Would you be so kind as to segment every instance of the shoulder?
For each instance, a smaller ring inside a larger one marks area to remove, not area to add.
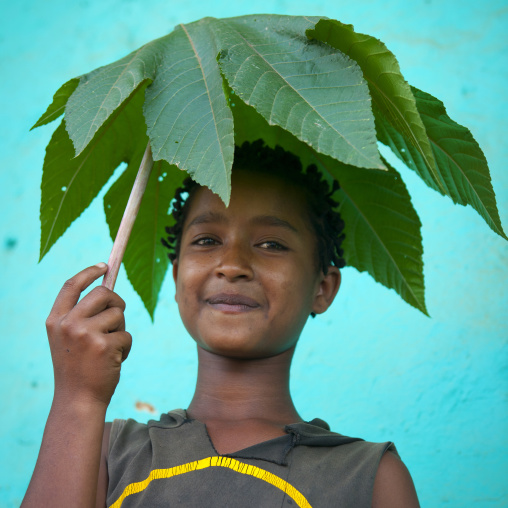
[[[399,457],[393,442],[375,443],[330,432],[328,425],[318,420],[314,420],[304,428],[300,440],[301,444],[311,444],[318,447],[322,446],[329,447],[323,449],[333,467],[328,468],[333,471],[334,477],[340,476],[343,480],[340,489],[341,497],[345,491],[353,493],[355,497],[343,502],[348,506],[371,506],[375,508],[418,508],[419,504],[413,482],[408,470]],[[313,433],[307,430],[312,427]],[[346,478],[348,485],[344,484]]]
[[[419,504],[413,482],[410,474],[407,468],[397,455],[387,450],[382,457],[378,468],[374,483],[372,503],[372,508],[418,508]]]
[[[306,424],[295,425],[290,428],[297,436],[294,458],[299,460],[293,462],[292,467],[298,467],[307,478],[309,471],[319,472],[310,479],[313,488],[315,484],[324,485],[320,492],[321,502],[327,497],[322,506],[371,506],[375,508],[418,508],[418,503],[412,480],[405,466],[398,456],[395,446],[392,442],[371,442],[347,436],[329,431],[324,422],[314,420]],[[307,479],[301,478],[302,485]]]

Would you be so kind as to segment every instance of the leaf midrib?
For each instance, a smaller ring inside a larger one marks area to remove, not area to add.
[[[460,165],[450,153],[449,153],[441,146],[433,138],[429,136],[429,139],[433,146],[444,154],[455,166],[460,173],[466,180],[470,188],[473,192],[477,198],[482,208],[486,214],[491,220],[497,231],[502,237],[506,238],[503,231],[499,229],[496,223],[492,217],[483,201],[476,190],[475,186],[471,182],[467,175],[462,169]],[[482,160],[477,157],[474,157],[476,160]]]
[[[213,122],[220,151],[222,159],[222,167],[226,181],[228,180],[228,176],[226,166],[226,161],[225,156],[223,151],[217,126],[216,116],[207,81],[202,64],[202,62],[197,50],[191,37],[184,24],[180,24],[187,37],[192,48],[196,56],[197,61],[203,77],[203,81],[205,85],[208,98],[210,105],[210,109],[212,113],[213,118]]]
[[[66,104],[64,104],[64,105],[54,110],[49,114],[44,114],[37,122],[34,126],[40,126],[44,125],[50,122],[46,120],[54,116],[53,120],[55,120],[61,116],[63,114],[60,111],[65,109]]]
[[[392,105],[397,114],[409,131],[413,140],[416,144],[418,149],[424,160],[427,167],[433,174],[436,182],[443,192],[446,194],[446,190],[443,185],[439,177],[440,176],[436,169],[435,170],[428,160],[426,155],[420,144],[416,138],[411,127],[409,123],[396,104],[391,101],[388,97],[370,77],[363,75],[369,83],[386,99],[388,103]],[[390,72],[397,76],[399,76],[396,73]],[[426,132],[429,142],[430,138]],[[416,110],[418,115],[418,110],[415,105]],[[373,97],[373,101],[377,102]],[[400,97],[405,99],[405,97],[401,96]],[[422,128],[426,131],[425,127]]]

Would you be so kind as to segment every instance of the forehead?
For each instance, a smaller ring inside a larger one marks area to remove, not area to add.
[[[309,226],[308,207],[304,191],[291,183],[277,176],[240,169],[234,169],[232,176],[232,190],[230,203],[227,209],[219,197],[208,189],[204,187],[199,188],[193,196],[186,219],[186,225],[198,215],[206,213],[219,214],[231,220],[247,220],[251,218],[262,216],[272,216],[288,221],[296,227]]]

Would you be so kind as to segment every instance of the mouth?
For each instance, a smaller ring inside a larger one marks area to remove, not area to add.
[[[253,298],[238,294],[221,293],[212,296],[206,299],[206,302],[215,309],[228,313],[233,313],[248,312],[260,307],[260,305]]]

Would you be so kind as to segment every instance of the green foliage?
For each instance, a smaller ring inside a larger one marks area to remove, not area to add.
[[[97,69],[80,77],[79,85],[75,91],[70,97],[65,107],[66,127],[75,149],[75,155],[79,156],[95,136],[101,127],[122,104],[141,86],[146,82],[152,80],[156,70],[160,63],[159,53],[153,49],[154,45],[160,44],[160,39],[141,48],[120,60],[111,64]]]
[[[433,174],[427,172],[427,166],[417,150],[379,114],[376,125],[379,140],[390,147],[395,154],[409,167],[414,170],[430,187],[450,197],[454,203],[472,206],[495,232],[506,239],[500,220],[486,159],[481,149],[468,129],[458,124],[448,117],[443,103],[429,94],[412,87],[417,107],[429,137],[439,173],[437,181]]]
[[[40,260],[48,252],[51,247],[70,225],[89,205],[106,183],[116,168],[123,162],[128,162],[146,148],[146,138],[141,108],[143,99],[143,91],[139,91],[123,103],[122,107],[117,109],[108,122],[104,124],[93,139],[80,154],[76,157],[63,120],[53,135],[46,149],[41,187],[41,207],[40,212],[41,234]]]
[[[416,149],[427,166],[432,173],[436,172],[435,162],[423,123],[418,113],[413,95],[409,86],[402,76],[397,60],[381,41],[370,36],[354,32],[352,25],[346,25],[334,20],[321,20],[316,25],[315,29],[306,31],[308,36],[323,41],[340,50],[358,63],[368,84],[373,106],[374,113],[387,121],[402,133]]]
[[[234,145],[262,137],[269,146],[279,145],[299,156],[303,165],[316,164],[328,179],[336,178],[341,184],[336,196],[346,225],[345,256],[348,265],[367,272],[386,287],[395,289],[405,301],[425,313],[421,225],[401,176],[379,156],[377,140],[385,144],[430,187],[464,205],[470,204],[496,233],[504,237],[485,156],[469,131],[449,118],[441,101],[407,84],[395,57],[378,38],[354,32],[353,27],[334,20],[299,16],[258,15],[224,19],[207,18],[176,28],[171,34],[151,42],[122,59],[65,83],[55,94],[53,101],[34,127],[53,121],[65,111],[65,117],[48,144],[43,170],[41,209],[41,259],[72,222],[83,212],[123,161],[128,167],[105,195],[104,206],[111,235],[114,239],[146,144],[150,143],[155,163],[123,261],[129,278],[153,319],[159,291],[168,267],[167,256],[159,241],[171,219],[168,212],[174,192],[187,173],[229,203]]]
[[[317,151],[358,167],[383,168],[377,149],[373,115],[370,106],[369,92],[359,67],[351,60],[328,46],[304,38],[305,30],[314,24],[308,19],[302,17],[270,16],[266,17],[248,17],[217,21],[215,33],[222,47],[227,48],[220,53],[219,64],[230,86],[245,103],[251,105],[272,125],[280,126],[311,146]]]
[[[79,83],[79,78],[73,78],[61,86],[59,90],[55,94],[52,102],[46,111],[34,125],[31,129],[47,124],[60,117],[64,112],[65,105],[66,105],[69,98],[75,90]]]
[[[212,189],[227,203],[229,202],[231,183],[231,170],[234,153],[234,139],[232,114],[224,96],[221,77],[216,59],[218,52],[210,25],[211,20],[206,19],[200,22],[180,26],[168,37],[169,45],[163,49],[161,67],[152,85],[147,91],[144,111],[154,158],[154,160],[164,160],[188,172],[195,181]]]

